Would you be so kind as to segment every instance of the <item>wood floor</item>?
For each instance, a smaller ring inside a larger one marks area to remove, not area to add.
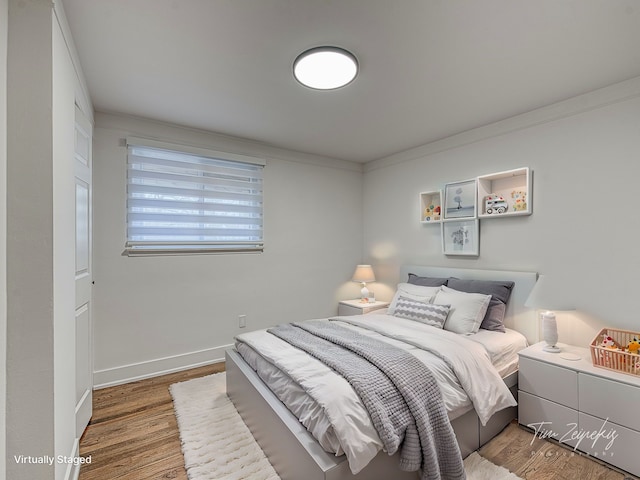
[[[79,480],[100,480],[123,479],[131,480],[168,479],[187,480],[172,400],[168,389],[170,384],[224,371],[224,364],[220,363],[191,370],[93,391],[93,415],[90,423],[80,441],[80,457],[91,456],[91,464],[82,465]]]
[[[615,480],[634,479],[637,478],[617,471],[591,458],[553,441],[549,441],[534,437],[533,433],[521,427],[514,421],[499,435],[493,439],[479,450],[480,455],[498,465],[503,466],[523,479],[540,480],[580,479],[605,480]]]
[[[187,479],[171,397],[168,388],[171,384],[214,373],[224,371],[223,363],[94,391],[93,417],[80,442],[80,455],[84,457],[91,456],[91,464],[82,466],[79,480],[103,480],[120,479],[137,480],[160,479]],[[635,478],[615,471],[595,461],[549,441],[534,438],[533,434],[512,423],[499,435],[481,449],[479,453],[496,464],[501,465],[526,480],[563,480],[567,479],[620,480]]]

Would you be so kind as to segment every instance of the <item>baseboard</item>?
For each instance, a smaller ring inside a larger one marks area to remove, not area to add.
[[[224,345],[218,347],[177,355],[101,370],[95,371],[93,375],[94,389],[98,389],[132,382],[138,380],[144,379],[189,369],[214,363],[223,362],[225,355],[225,351],[233,346],[231,345]]]

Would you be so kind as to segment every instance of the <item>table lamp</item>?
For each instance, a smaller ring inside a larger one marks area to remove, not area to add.
[[[352,281],[362,283],[361,296],[361,302],[368,302],[369,291],[366,286],[367,282],[375,282],[375,276],[371,265],[357,265],[356,269],[352,278]]]
[[[542,351],[553,353],[558,353],[562,351],[557,345],[558,337],[557,324],[554,311],[558,310],[563,311],[575,309],[560,292],[551,285],[545,275],[540,275],[537,280],[524,305],[526,307],[543,310],[540,315],[542,320],[542,327],[543,339],[546,343]],[[579,359],[573,358],[573,354],[566,353],[561,356],[568,359]]]

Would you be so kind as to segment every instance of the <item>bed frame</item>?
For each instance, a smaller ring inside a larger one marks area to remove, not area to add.
[[[233,349],[226,352],[227,394],[282,480],[346,480],[350,479],[383,480],[390,478],[401,480],[418,479],[418,472],[403,472],[398,469],[397,454],[391,457],[381,452],[357,475],[351,474],[345,455],[338,457],[325,451],[293,414],[288,410],[237,352]],[[505,321],[506,326],[522,332],[530,343],[538,341],[538,330],[535,320],[535,314],[524,307],[524,303],[536,280],[538,274],[529,272],[475,270],[417,266],[409,265],[401,268],[400,279],[406,281],[408,273],[424,276],[445,277],[453,276],[462,279],[501,280],[511,280],[515,282],[506,312]],[[471,410],[451,422],[459,444],[463,458],[479,448],[499,433],[517,414],[517,408],[513,407],[496,413],[489,421],[486,426],[482,426],[475,410]],[[503,379],[513,394],[517,395],[517,371]]]

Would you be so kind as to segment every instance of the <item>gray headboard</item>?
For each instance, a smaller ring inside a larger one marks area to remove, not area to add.
[[[486,270],[410,265],[401,266],[399,282],[407,282],[408,274],[412,273],[420,276],[441,277],[455,277],[460,279],[479,280],[506,280],[515,282],[507,307],[505,317],[505,326],[520,332],[525,336],[530,344],[539,342],[539,328],[535,311],[524,306],[525,302],[537,279],[537,273],[533,272]]]

